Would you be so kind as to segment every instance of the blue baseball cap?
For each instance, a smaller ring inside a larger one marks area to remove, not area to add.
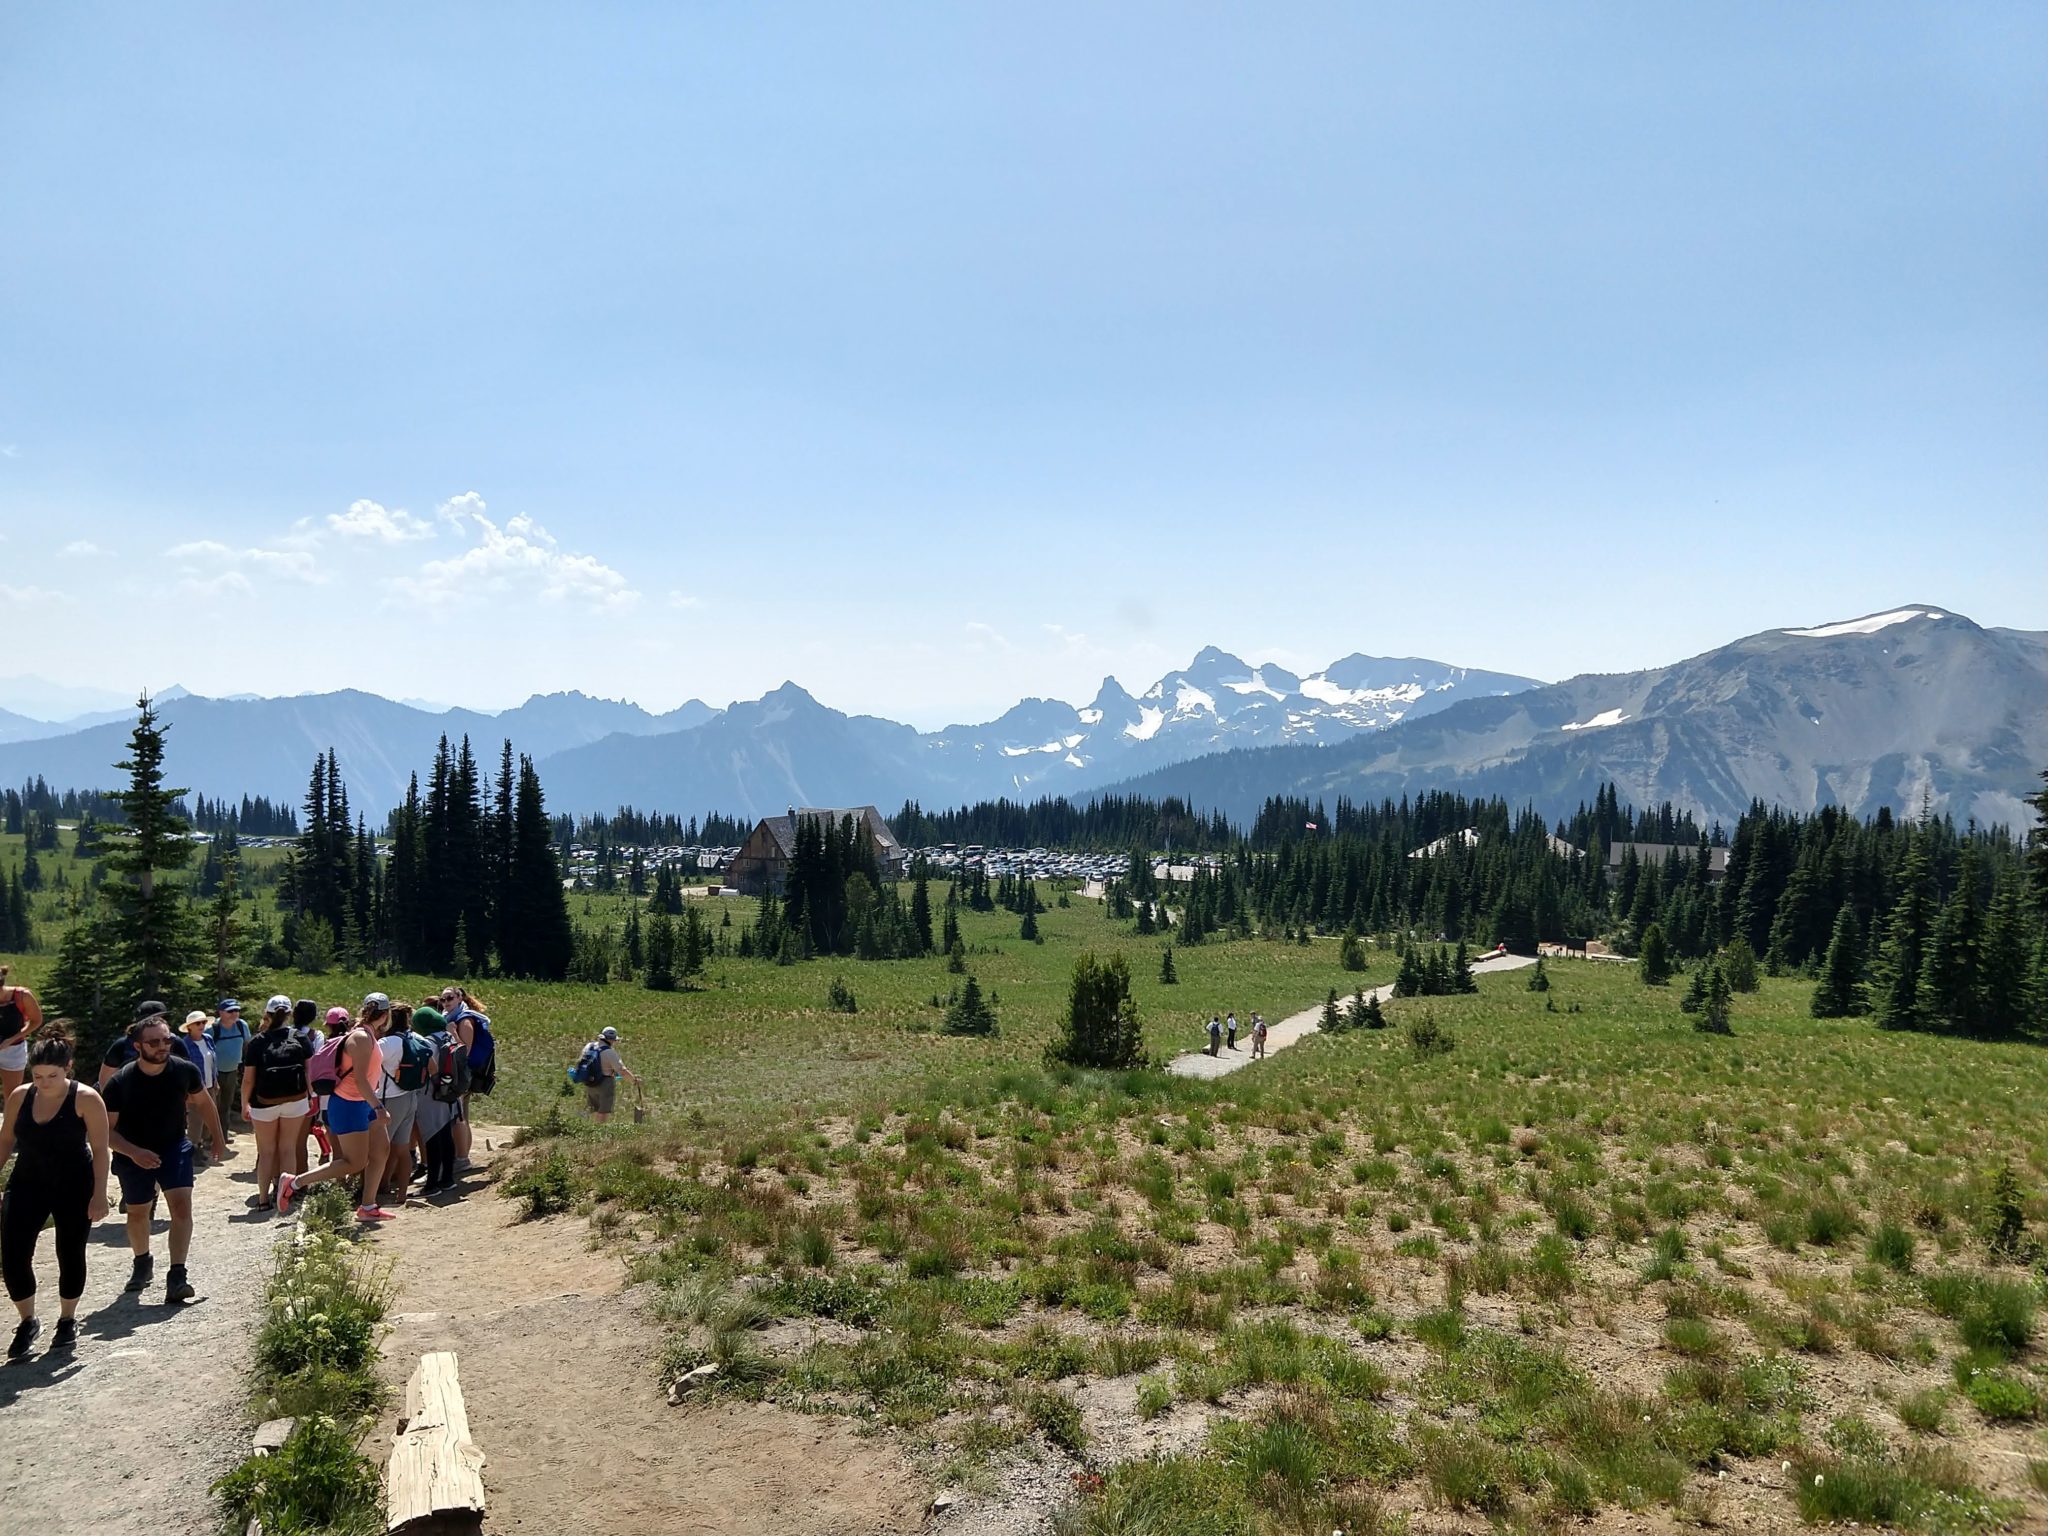
[[[242,1011],[242,1007],[235,998],[225,998],[220,1000],[216,1012],[225,1013]]]

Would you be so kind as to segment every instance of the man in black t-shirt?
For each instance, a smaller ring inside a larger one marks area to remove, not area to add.
[[[121,1187],[134,1269],[125,1290],[136,1293],[146,1288],[154,1268],[150,1247],[150,1216],[156,1194],[161,1189],[170,1217],[169,1246],[171,1261],[165,1295],[166,1303],[184,1302],[196,1294],[185,1271],[192,1230],[193,1149],[185,1134],[188,1108],[198,1111],[216,1158],[226,1157],[218,1111],[197,1068],[181,1056],[173,1056],[173,1038],[167,1014],[159,1010],[130,1026],[129,1037],[137,1052],[137,1058],[115,1072],[102,1091],[109,1115],[113,1168]]]

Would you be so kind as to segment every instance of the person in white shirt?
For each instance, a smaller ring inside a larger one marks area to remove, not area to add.
[[[599,1124],[606,1123],[615,1107],[618,1079],[624,1077],[638,1084],[641,1079],[625,1066],[617,1050],[619,1035],[615,1028],[607,1026],[600,1033],[598,1044],[602,1046],[597,1059],[595,1080],[586,1084],[586,1103],[593,1120]]]
[[[192,1010],[184,1021],[187,1055],[200,1070],[205,1091],[217,1100],[218,1078],[217,1059],[214,1047],[207,1037],[207,1029],[211,1021],[205,1010]],[[204,1126],[199,1111],[189,1105],[187,1135],[196,1149],[203,1145]],[[202,1162],[204,1154],[195,1154]]]

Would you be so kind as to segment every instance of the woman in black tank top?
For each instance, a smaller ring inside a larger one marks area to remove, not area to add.
[[[46,1029],[32,1050],[29,1081],[7,1096],[0,1126],[0,1163],[12,1152],[19,1152],[0,1207],[0,1271],[20,1319],[7,1353],[9,1359],[26,1355],[41,1326],[36,1315],[35,1252],[43,1226],[54,1221],[59,1273],[60,1318],[51,1348],[69,1347],[75,1340],[75,1311],[85,1286],[87,1238],[91,1224],[107,1215],[106,1185],[110,1156],[108,1114],[96,1090],[70,1079],[74,1050],[61,1020]]]

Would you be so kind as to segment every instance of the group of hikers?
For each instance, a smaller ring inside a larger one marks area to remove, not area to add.
[[[1225,1050],[1238,1051],[1239,1022],[1233,1009],[1224,1020],[1212,1012],[1207,1024],[1207,1043],[1204,1054],[1217,1057]],[[1251,1045],[1251,1059],[1259,1059],[1265,1057],[1268,1032],[1268,1026],[1259,1012],[1255,1010],[1251,1013],[1248,1035]]]
[[[45,1021],[32,991],[7,984],[0,966],[0,1164],[17,1157],[0,1206],[0,1270],[20,1318],[7,1357],[26,1355],[39,1332],[33,1259],[44,1226],[55,1226],[60,1314],[50,1348],[74,1344],[90,1226],[108,1214],[108,1175],[117,1178],[134,1268],[124,1290],[142,1293],[152,1282],[151,1221],[160,1197],[169,1215],[167,1305],[196,1296],[188,1271],[195,1162],[230,1157],[238,1123],[252,1132],[256,1150],[252,1207],[284,1214],[305,1190],[335,1181],[349,1186],[359,1221],[389,1221],[421,1178],[426,1197],[451,1190],[470,1165],[469,1098],[495,1086],[497,1054],[490,1020],[474,992],[453,984],[414,1006],[371,992],[354,1011],[275,994],[251,1024],[235,998],[223,998],[213,1014],[194,1009],[177,1031],[163,1002],[146,999],[101,1059],[95,1085],[76,1079],[76,1045],[66,1020]],[[321,1162],[309,1168],[308,1142],[318,1146]]]

